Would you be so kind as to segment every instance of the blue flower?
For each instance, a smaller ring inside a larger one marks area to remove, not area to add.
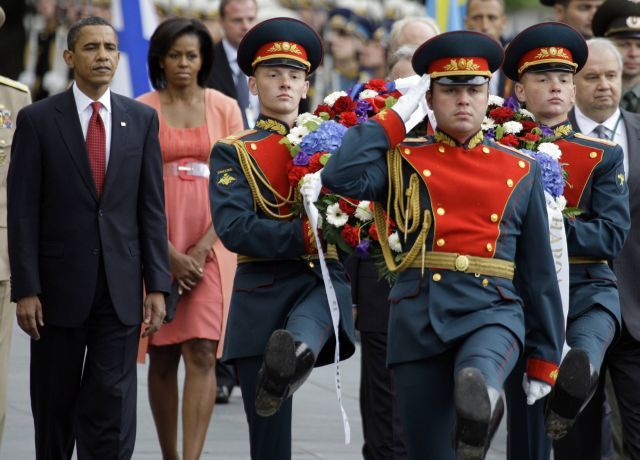
[[[347,130],[345,126],[333,121],[328,121],[321,124],[319,128],[305,136],[300,143],[300,153],[310,156],[318,152],[325,151],[329,153],[332,153],[339,148],[342,142],[342,139]]]
[[[369,258],[370,254],[369,255],[370,241],[368,240],[361,240],[361,242],[356,246],[355,251],[356,256],[362,259],[366,259]]]
[[[389,81],[385,83],[387,90],[385,93],[390,93],[396,90],[396,85],[395,81]]]
[[[357,123],[362,123],[368,120],[368,113],[372,108],[371,104],[365,100],[359,100],[356,107],[355,111],[357,118]]]
[[[555,132],[551,128],[544,124],[540,123],[541,135],[543,138],[546,137],[550,137],[555,136]]]
[[[489,128],[485,133],[485,138],[492,140],[495,140],[496,135],[495,130],[494,128]]]
[[[520,104],[518,100],[514,96],[510,96],[505,99],[505,100],[503,104],[503,107],[507,107],[516,112],[520,109]]]
[[[535,152],[528,150],[522,150],[522,151],[531,155],[536,159],[540,169],[543,182],[544,189],[555,198],[563,195],[564,187],[564,179],[560,162],[541,152]]]
[[[364,88],[364,84],[362,83],[357,83],[350,89],[346,91],[349,96],[350,96],[352,100],[357,100],[357,98],[359,94]]]
[[[299,152],[293,159],[292,161],[294,165],[299,166],[307,166],[309,163],[309,156],[301,152]]]

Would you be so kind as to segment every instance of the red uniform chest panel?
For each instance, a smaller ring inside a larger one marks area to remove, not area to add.
[[[259,169],[272,187],[281,196],[287,198],[290,193],[290,186],[288,178],[288,172],[292,159],[290,154],[286,147],[278,142],[282,139],[282,135],[272,134],[263,139],[256,141],[245,141],[245,145],[249,153],[255,161]],[[290,212],[290,205],[286,204],[277,209],[280,215],[286,214]],[[276,198],[278,202],[282,201]]]
[[[583,145],[562,139],[555,142],[562,151],[561,161],[567,174],[567,183],[565,186],[563,194],[567,201],[567,206],[572,207],[578,207],[584,193],[586,186],[596,167],[603,159],[603,150],[595,147]]]
[[[411,148],[403,147],[401,151],[404,158],[420,176],[425,184],[430,195],[433,217],[434,234],[432,251],[452,252],[485,257],[494,257],[496,244],[500,231],[500,223],[503,218],[507,203],[518,184],[530,171],[530,163],[507,153],[482,145],[469,150],[440,143]]]

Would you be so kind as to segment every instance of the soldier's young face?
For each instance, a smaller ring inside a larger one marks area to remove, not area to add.
[[[432,87],[427,93],[427,103],[433,111],[439,128],[460,142],[464,142],[479,130],[488,106],[488,83],[480,85],[442,85],[436,82],[432,82]]]
[[[307,92],[309,87],[309,83],[306,79],[306,72],[300,69],[284,66],[269,66],[259,65],[255,70],[253,76],[249,78],[248,82],[250,91],[259,98],[261,112],[265,115],[281,119],[285,119],[293,114],[297,114],[299,103],[301,99],[306,98]]]
[[[628,79],[632,79],[640,76],[640,38],[614,38],[613,42],[622,55],[624,64],[623,73],[624,77]]]
[[[110,83],[116,70],[119,61],[118,40],[115,32],[112,27],[104,25],[91,25],[82,27],[79,31],[77,39],[72,50],[65,50],[63,57],[66,63],[74,72],[74,78],[79,88],[86,94],[91,97],[93,92],[103,92]]]
[[[568,4],[556,3],[554,6],[556,17],[559,21],[569,25],[573,27],[577,30],[587,39],[593,37],[592,26],[592,20],[595,13],[604,0],[568,0]]]
[[[514,86],[515,94],[519,101],[525,103],[528,110],[532,112],[539,121],[550,126],[563,122],[566,118],[575,101],[576,88],[574,82],[573,74],[569,72],[551,71],[547,72],[526,72]]]

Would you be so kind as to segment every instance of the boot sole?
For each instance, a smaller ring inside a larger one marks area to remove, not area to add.
[[[266,417],[273,415],[278,411],[283,401],[288,396],[288,386],[295,373],[296,360],[295,357],[295,345],[292,334],[285,330],[277,330],[271,336],[266,346],[263,361],[264,374],[261,382],[257,387],[255,404],[256,412],[259,416]]]
[[[480,460],[484,459],[486,445],[491,417],[491,409],[484,379],[478,369],[463,369],[455,377],[454,399],[456,411],[456,460]]]
[[[547,435],[553,439],[561,439],[569,432],[582,408],[588,401],[591,388],[591,380],[589,359],[587,354],[582,350],[572,348],[566,356],[559,369],[557,381],[550,399],[545,424]]]

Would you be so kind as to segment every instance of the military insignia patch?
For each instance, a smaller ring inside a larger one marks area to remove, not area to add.
[[[617,189],[620,194],[624,193],[626,185],[626,180],[623,168],[621,168],[616,171],[616,185]]]
[[[10,111],[3,107],[0,107],[0,128],[5,128],[9,129],[13,128],[13,124],[11,116],[11,111]]]
[[[221,186],[227,187],[233,184],[238,179],[232,175],[233,171],[232,168],[229,168],[217,171],[217,184]]]

